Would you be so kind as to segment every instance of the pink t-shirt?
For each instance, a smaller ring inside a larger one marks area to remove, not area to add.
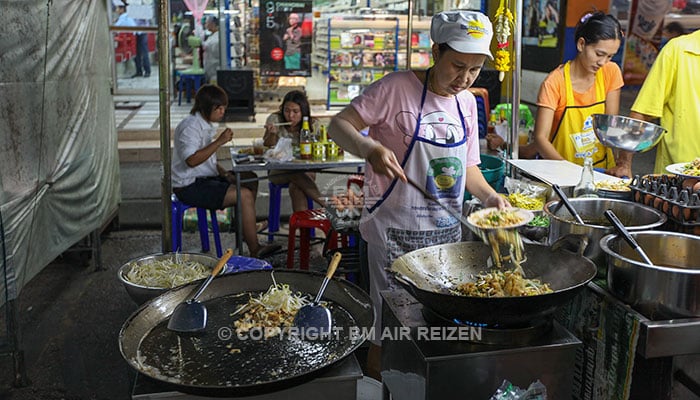
[[[414,134],[420,107],[423,84],[412,71],[398,71],[388,75],[366,88],[362,94],[354,99],[351,104],[369,126],[369,136],[394,152],[401,163],[403,161]],[[419,136],[441,143],[452,143],[461,141],[464,135],[455,97],[443,97],[428,91],[423,107]],[[465,168],[480,164],[476,100],[472,93],[466,90],[456,96],[464,118],[467,136],[467,158]],[[391,180],[382,175],[373,174],[371,165],[367,162],[365,176],[365,190],[367,195],[377,198],[383,194],[390,185]]]

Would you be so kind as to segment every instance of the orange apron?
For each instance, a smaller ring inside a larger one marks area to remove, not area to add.
[[[570,61],[564,65],[564,79],[566,86],[566,105],[561,119],[558,126],[550,140],[555,148],[563,158],[582,166],[585,157],[591,157],[595,167],[608,169],[615,166],[614,156],[611,149],[602,145],[595,136],[592,125],[592,115],[598,113],[605,113],[605,89],[602,68],[597,71],[595,81],[596,98],[594,104],[576,105],[570,77]]]

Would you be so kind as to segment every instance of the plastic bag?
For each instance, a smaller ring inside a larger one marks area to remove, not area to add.
[[[505,178],[504,187],[509,194],[508,197],[509,202],[515,207],[531,210],[542,210],[544,205],[547,200],[550,189],[547,185],[531,181],[514,179],[507,176]]]
[[[267,150],[264,154],[264,160],[270,162],[286,162],[294,160],[294,156],[291,138],[280,138],[277,143],[275,147]]]
[[[491,400],[546,400],[547,398],[546,387],[538,380],[534,382],[525,390],[513,385],[509,380],[504,380],[500,387],[490,399]]]

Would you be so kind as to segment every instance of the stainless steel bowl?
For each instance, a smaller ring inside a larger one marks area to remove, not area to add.
[[[655,124],[619,115],[597,114],[593,114],[592,119],[592,123],[595,134],[599,141],[604,145],[608,147],[634,152],[644,152],[653,148],[661,139],[666,132],[664,128]]]
[[[583,254],[598,266],[600,276],[604,278],[606,271],[606,261],[605,254],[600,250],[599,242],[602,237],[614,232],[614,228],[603,215],[604,211],[610,209],[615,213],[628,230],[633,231],[651,230],[659,227],[667,221],[667,216],[654,208],[637,203],[622,200],[599,198],[570,198],[569,200],[573,207],[585,222],[583,225],[576,223],[574,218],[564,206],[558,201],[551,201],[544,206],[544,214],[550,216],[549,243],[552,244],[562,237],[573,235],[584,235],[588,237],[588,245]]]
[[[607,259],[607,276],[608,288],[614,295],[647,315],[663,317],[695,317],[700,316],[700,246],[700,237],[681,233],[658,231],[641,231],[630,233],[655,265],[650,266],[641,261],[639,255],[620,236],[613,234],[603,237],[600,242],[600,246]]]
[[[193,261],[198,262],[205,266],[213,269],[216,265],[219,259],[205,254],[191,253],[158,253],[139,257],[131,260],[120,267],[117,274],[119,279],[134,302],[140,305],[162,294],[171,288],[165,288],[144,286],[129,281],[127,278],[128,273],[134,265],[142,265],[164,260],[174,260],[176,256],[183,261]]]

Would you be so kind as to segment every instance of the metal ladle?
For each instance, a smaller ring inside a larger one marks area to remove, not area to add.
[[[585,224],[583,220],[569,201],[567,197],[559,186],[558,184],[552,184],[552,188],[561,200],[568,210],[574,217],[579,224],[583,225]]]
[[[641,257],[643,261],[652,266],[654,265],[653,263],[646,254],[629,232],[614,213],[613,211],[608,209],[604,213],[605,217],[610,221],[617,231],[627,242]]]

